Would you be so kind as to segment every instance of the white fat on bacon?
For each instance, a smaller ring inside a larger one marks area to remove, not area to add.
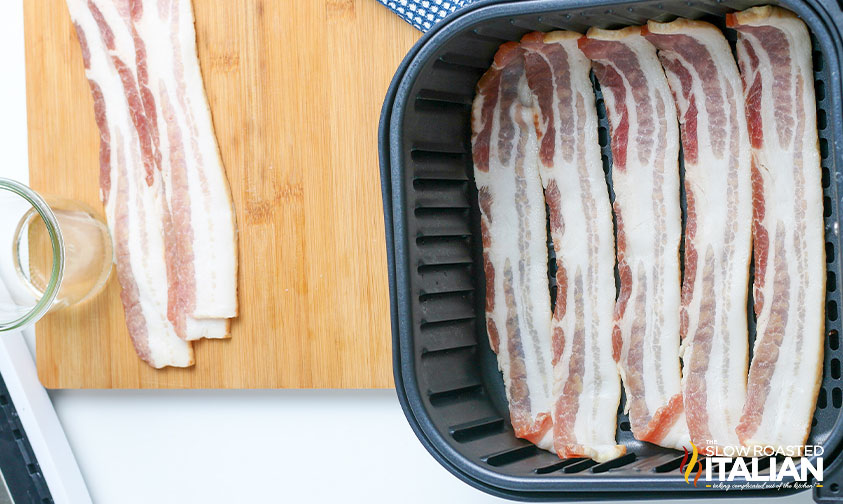
[[[740,440],[746,446],[782,447],[804,445],[810,430],[822,374],[824,329],[825,271],[823,209],[816,106],[812,66],[812,45],[806,25],[791,12],[770,6],[751,9],[727,16],[727,24],[738,31],[737,53],[743,79],[750,140],[752,145],[753,225],[755,268],[754,297],[757,333],[747,386],[747,400],[736,432]]]
[[[551,312],[548,282],[545,203],[538,168],[536,131],[533,122],[532,98],[525,75],[523,49],[515,42],[502,45],[495,56],[494,63],[478,83],[472,110],[472,145],[475,179],[481,216],[484,269],[486,282],[486,324],[491,346],[497,354],[499,368],[503,375],[512,423],[516,436],[526,439],[544,449],[553,450],[552,417]]]
[[[125,30],[111,30],[109,23],[120,22],[118,13],[111,2],[88,2],[84,0],[68,0],[67,4],[76,29],[93,98],[95,116],[100,132],[100,177],[101,195],[115,248],[116,268],[128,330],[138,355],[153,367],[176,366],[182,367],[194,364],[191,344],[179,338],[167,316],[168,294],[168,268],[165,253],[165,227],[169,214],[161,174],[156,166],[136,78],[134,58],[126,56],[132,53],[132,42]]]
[[[644,36],[656,46],[678,109],[684,157],[687,212],[684,247],[685,259],[680,326],[683,366],[683,398],[691,440],[705,453],[722,453],[722,447],[741,445],[735,432],[745,400],[748,353],[748,332],[746,310],[751,252],[752,200],[751,175],[751,154],[740,75],[729,45],[721,31],[709,23],[679,19],[669,23],[649,22]]]
[[[599,146],[597,116],[593,89],[589,78],[590,62],[576,46],[581,34],[570,32],[554,32],[546,34],[536,32],[526,35],[520,43],[524,47],[527,79],[534,96],[534,111],[537,121],[539,170],[549,211],[550,230],[557,261],[557,297],[551,325],[553,370],[553,425],[555,450],[561,458],[588,457],[602,463],[625,454],[625,447],[616,443],[616,415],[620,398],[620,380],[612,352],[613,311],[615,298],[614,261],[615,252],[611,210]]]
[[[632,432],[637,439],[676,449],[690,446],[681,392],[679,348],[680,274],[678,253],[681,231],[678,164],[679,136],[675,107],[667,81],[653,46],[641,36],[641,26],[612,31],[593,28],[579,42],[580,49],[592,60],[594,70],[602,89],[611,128],[612,178],[615,197],[614,207],[617,223],[617,254],[620,279],[620,292],[616,305],[612,348],[624,385]]]
[[[222,338],[228,335],[228,319],[237,315],[236,283],[237,267],[236,232],[230,192],[216,141],[197,56],[193,14],[190,0],[163,0],[154,2],[136,2],[136,8],[125,13],[126,20],[137,31],[136,46],[145,48],[148,85],[156,111],[158,136],[167,198],[173,217],[177,266],[179,279],[170,307],[170,315],[178,334],[189,340],[201,338]]]

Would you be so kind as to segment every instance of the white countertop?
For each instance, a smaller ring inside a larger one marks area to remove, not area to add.
[[[504,502],[467,486],[440,466],[424,449],[407,424],[393,391],[348,390],[172,391],[67,391],[49,393],[95,503],[269,502]],[[0,148],[5,158],[0,176],[28,181],[26,130],[22,0],[11,0],[0,5],[0,47],[4,47],[4,78],[0,80]],[[809,491],[776,502],[812,502]],[[721,503],[749,501],[739,498]]]

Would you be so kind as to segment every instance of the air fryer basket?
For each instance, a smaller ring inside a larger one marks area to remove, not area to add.
[[[843,435],[843,384],[841,380],[840,319],[841,240],[837,229],[843,184],[843,146],[841,84],[843,0],[787,0],[776,2],[745,0],[669,0],[632,2],[567,0],[491,1],[477,3],[442,23],[419,41],[399,68],[388,93],[381,116],[380,151],[392,307],[394,369],[397,392],[411,426],[432,455],[459,478],[490,493],[515,499],[534,500],[724,496],[723,492],[687,484],[679,470],[683,454],[637,441],[632,437],[626,415],[618,413],[618,440],[628,447],[628,455],[601,465],[586,459],[561,459],[513,436],[501,377],[485,331],[483,298],[484,284],[479,223],[470,147],[470,106],[477,80],[488,67],[498,46],[531,31],[572,30],[583,32],[591,26],[607,28],[643,24],[649,19],[668,21],[678,16],[705,19],[723,27],[725,13],[761,4],[777,4],[796,12],[811,28],[814,44],[813,58],[818,107],[827,256],[826,338],[823,380],[809,443],[824,445],[825,485],[814,490],[817,501],[843,501],[843,462],[836,460]],[[600,89],[596,89],[604,167],[608,176],[611,156]],[[781,490],[742,491],[740,495],[783,495]],[[734,31],[725,30],[727,37],[734,42]]]

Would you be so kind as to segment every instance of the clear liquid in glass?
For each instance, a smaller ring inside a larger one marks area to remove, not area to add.
[[[93,210],[80,202],[59,198],[45,197],[56,217],[64,240],[65,254],[64,276],[52,309],[75,305],[85,302],[101,291],[110,276],[113,265],[113,247],[107,226]],[[22,218],[18,227],[15,255],[16,267],[22,279],[36,296],[42,295],[51,277],[52,259],[52,250],[50,237],[37,212],[33,208]]]

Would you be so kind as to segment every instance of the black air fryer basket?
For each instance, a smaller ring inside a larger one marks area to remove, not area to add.
[[[492,494],[520,500],[579,500],[599,498],[722,497],[728,493],[686,483],[679,469],[683,454],[634,440],[627,417],[618,411],[618,440],[629,448],[626,456],[601,464],[585,459],[561,459],[513,436],[502,380],[485,331],[482,254],[470,142],[470,108],[477,80],[489,66],[499,45],[533,31],[572,30],[583,32],[592,26],[611,28],[684,17],[705,19],[723,27],[725,13],[763,4],[777,4],[797,13],[812,31],[826,230],[827,280],[826,333],[824,375],[809,443],[824,446],[824,485],[813,492],[819,502],[843,502],[843,457],[838,457],[843,436],[843,389],[840,341],[841,242],[838,227],[843,187],[843,102],[841,79],[843,58],[843,0],[654,0],[620,2],[616,0],[544,0],[510,1],[491,0],[475,3],[439,24],[416,44],[399,68],[387,94],[380,121],[379,144],[389,266],[395,386],[404,411],[419,439],[440,463],[465,482]],[[788,490],[729,491],[728,496],[781,495]],[[597,93],[601,130],[608,130],[599,89]],[[604,168],[610,167],[610,147],[602,140]],[[726,36],[734,42],[735,32],[725,29]]]

